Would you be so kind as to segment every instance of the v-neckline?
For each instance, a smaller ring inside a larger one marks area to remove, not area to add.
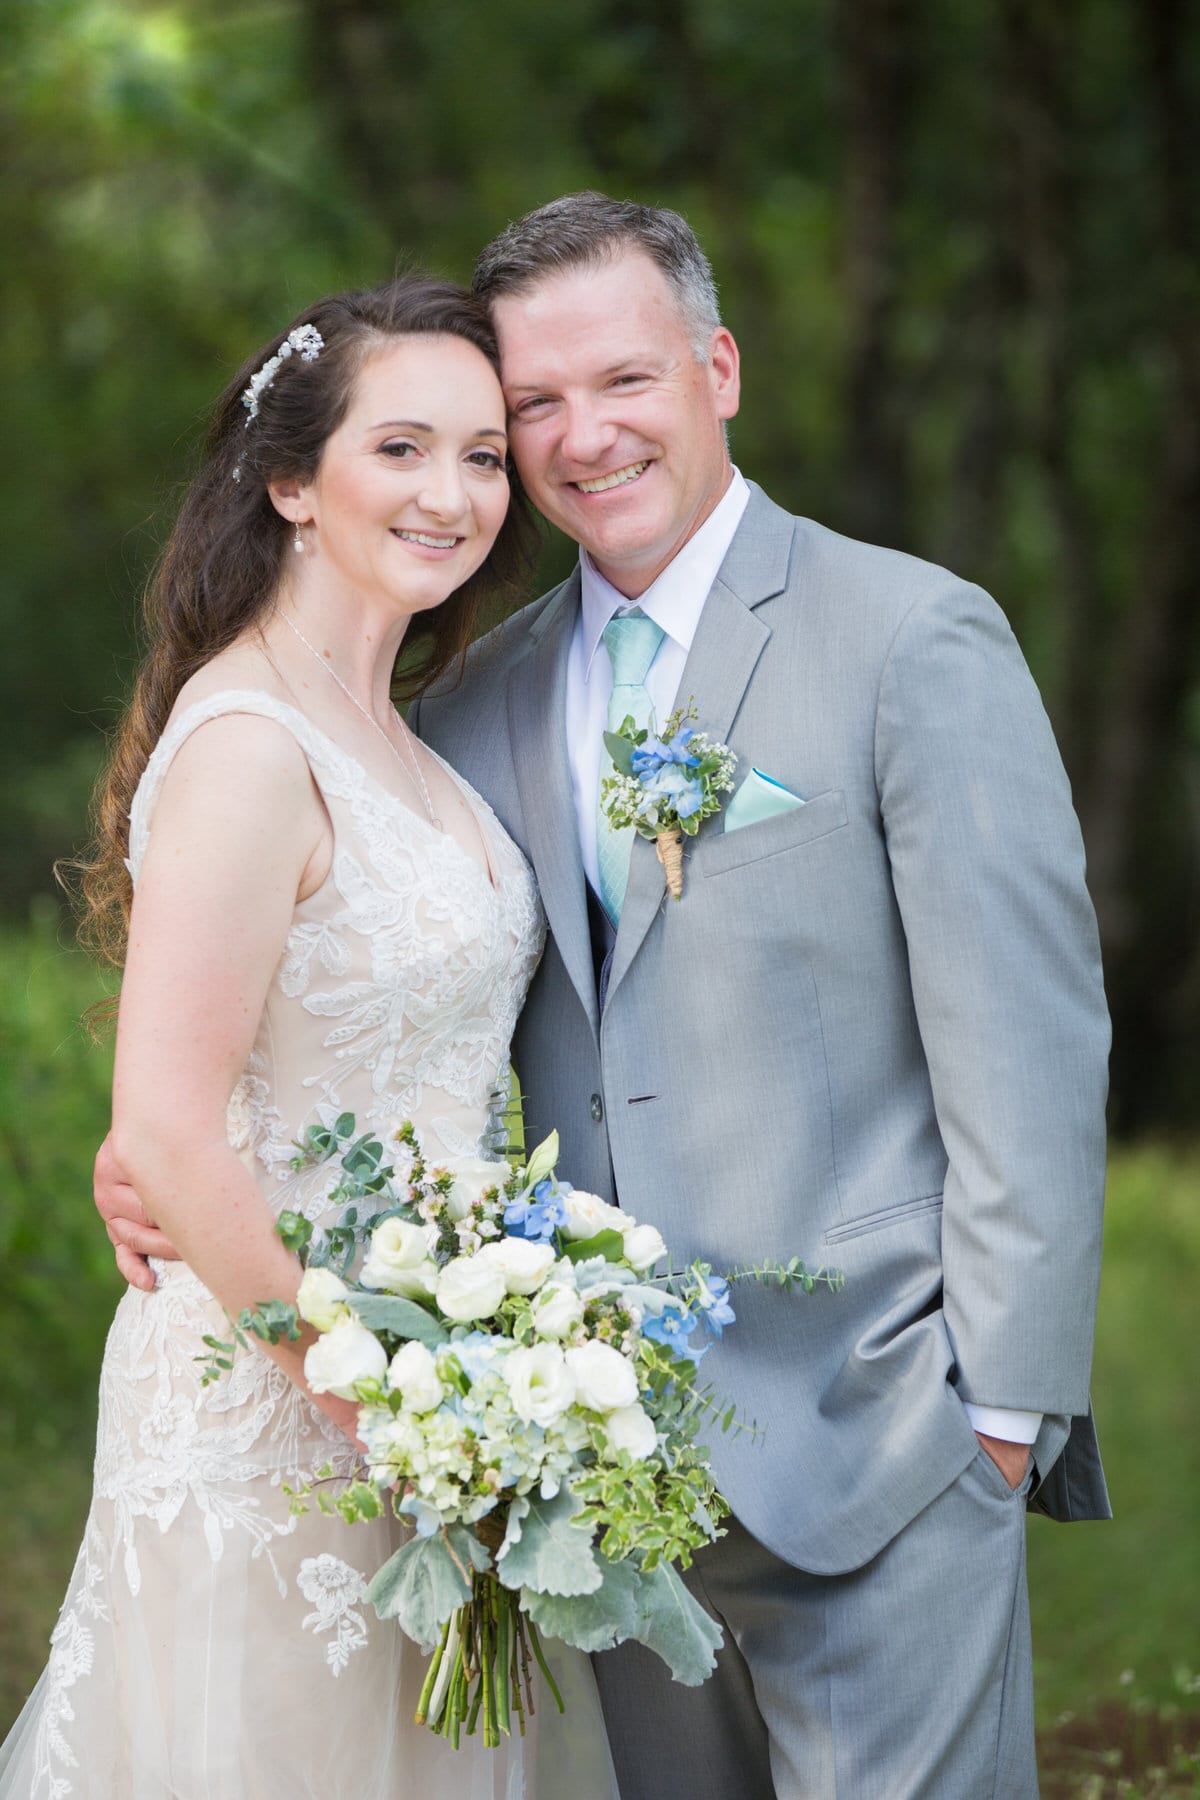
[[[426,831],[437,840],[451,845],[496,898],[500,899],[503,882],[489,842],[486,822],[475,808],[487,805],[469,786],[463,777],[429,746],[425,746],[460,791],[477,830],[483,855],[483,861],[472,854],[453,833],[425,818],[391,791],[361,760],[342,745],[298,707],[264,690],[246,689],[221,690],[194,702],[179,714],[155,747],[154,755],[193,710],[207,709],[217,703],[232,700],[266,701],[271,708],[277,708],[291,715],[361,777],[389,807]]]

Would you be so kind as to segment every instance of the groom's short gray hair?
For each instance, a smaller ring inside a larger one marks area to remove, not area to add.
[[[500,297],[524,293],[552,275],[579,267],[597,267],[630,249],[642,250],[660,269],[677,300],[697,361],[708,362],[712,333],[721,324],[716,286],[711,266],[686,219],[671,209],[617,200],[594,190],[584,190],[558,198],[513,223],[481,251],[474,270],[472,290],[489,304]]]

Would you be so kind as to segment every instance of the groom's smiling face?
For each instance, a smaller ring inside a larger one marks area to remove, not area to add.
[[[640,250],[629,250],[599,265],[569,269],[494,302],[512,451],[526,489],[545,516],[582,544],[615,587],[630,598],[642,593],[713,510],[728,484],[730,469],[723,428],[738,404],[738,355],[733,339],[723,327],[711,332],[709,360],[700,362],[677,298],[659,268]]]

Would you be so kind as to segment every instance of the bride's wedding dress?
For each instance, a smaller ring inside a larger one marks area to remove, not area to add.
[[[399,1540],[393,1520],[350,1526],[315,1512],[293,1518],[284,1489],[328,1464],[349,1475],[356,1451],[265,1356],[244,1350],[221,1379],[203,1386],[204,1334],[228,1335],[223,1309],[183,1264],[158,1263],[155,1292],[128,1291],[119,1303],[103,1360],[93,1503],[46,1669],[0,1753],[0,1797],[15,1800],[259,1800],[270,1794],[325,1800],[613,1800],[616,1791],[590,1669],[580,1655],[556,1645],[552,1661],[569,1709],[561,1720],[543,1685],[528,1736],[492,1752],[470,1738],[457,1753],[412,1719],[425,1668],[422,1653],[365,1601],[365,1582]],[[274,719],[299,740],[334,827],[333,866],[320,889],[298,905],[246,1069],[229,1104],[228,1137],[274,1206],[321,1218],[328,1171],[291,1171],[294,1142],[307,1124],[351,1110],[362,1129],[412,1118],[433,1161],[478,1154],[507,1064],[509,1037],[541,950],[544,926],[529,868],[486,805],[460,781],[479,828],[478,856],[410,810],[297,711],[265,693],[222,692],[190,708],[169,727],[147,765],[131,813],[130,866],[136,882],[163,776],[183,740],[217,715],[249,712]]]

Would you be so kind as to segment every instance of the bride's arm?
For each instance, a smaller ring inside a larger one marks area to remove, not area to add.
[[[299,747],[278,725],[260,718],[234,714],[205,724],[180,748],[164,781],[136,889],[119,1013],[114,1081],[112,1151],[147,1211],[200,1279],[235,1318],[242,1307],[270,1298],[295,1299],[301,1271],[298,1259],[278,1240],[269,1204],[225,1138],[225,1107],[253,1043],[270,982],[282,952],[296,900],[319,885],[332,846],[328,820]],[[307,1330],[301,1342],[261,1348],[303,1389],[303,1355],[314,1334]],[[313,1396],[315,1403],[353,1437],[355,1406],[330,1396]]]

